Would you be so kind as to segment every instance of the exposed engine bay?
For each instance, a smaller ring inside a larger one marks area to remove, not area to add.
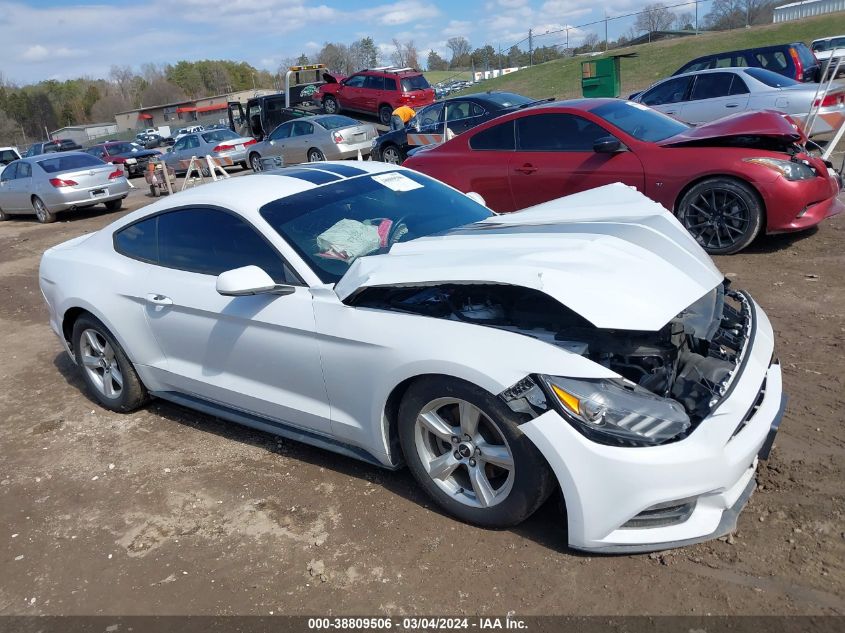
[[[583,356],[614,371],[633,383],[659,396],[675,400],[681,404],[694,424],[707,416],[724,394],[741,359],[750,331],[750,306],[744,294],[729,290],[727,280],[690,306],[657,332],[600,329],[544,293],[528,288],[504,285],[447,285],[420,287],[370,287],[349,300],[355,306],[403,312],[488,326],[527,335]]]

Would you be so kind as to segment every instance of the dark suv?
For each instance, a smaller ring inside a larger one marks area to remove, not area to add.
[[[772,71],[802,82],[818,82],[821,75],[821,65],[807,45],[801,42],[731,51],[699,57],[689,62],[674,72],[672,76],[688,72],[723,67],[757,67]]]
[[[377,115],[382,125],[389,125],[392,111],[403,104],[417,110],[435,101],[435,92],[423,75],[415,69],[387,67],[363,70],[345,78],[324,74],[327,82],[319,87],[317,97],[326,113],[334,114],[342,110],[347,110]]]

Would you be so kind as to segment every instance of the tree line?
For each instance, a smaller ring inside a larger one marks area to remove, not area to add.
[[[17,86],[0,75],[0,144],[24,146],[32,142],[46,139],[49,132],[68,125],[105,122],[113,122],[115,113],[141,107],[181,101],[248,89],[273,87],[275,78],[270,72],[256,69],[248,63],[226,60],[204,60],[195,62],[181,61],[174,64],[142,64],[138,72],[129,66],[112,66],[107,79],[80,78],[63,81],[47,80],[24,86]]]

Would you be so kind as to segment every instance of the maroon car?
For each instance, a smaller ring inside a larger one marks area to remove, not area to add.
[[[464,191],[480,193],[493,211],[510,212],[573,193],[618,181],[636,188],[672,211],[703,247],[712,254],[736,253],[750,244],[758,234],[795,231],[811,227],[845,208],[838,199],[839,181],[827,163],[804,152],[802,133],[779,112],[742,113],[694,128],[640,104],[614,99],[586,99],[539,105],[496,118],[445,143],[415,152],[404,164]]]

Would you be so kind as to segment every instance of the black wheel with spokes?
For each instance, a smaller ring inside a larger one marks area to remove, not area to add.
[[[685,194],[678,205],[677,214],[679,219],[684,226],[708,253],[718,255],[733,254],[746,248],[760,232],[763,222],[763,210],[762,203],[754,190],[743,182],[728,178],[713,178],[698,183]]]

